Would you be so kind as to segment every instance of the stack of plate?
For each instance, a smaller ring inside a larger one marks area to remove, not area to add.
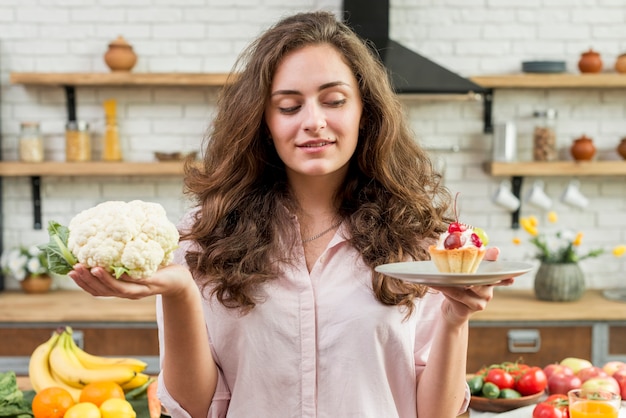
[[[566,65],[565,61],[526,61],[522,63],[522,71],[528,73],[561,73],[566,71]]]

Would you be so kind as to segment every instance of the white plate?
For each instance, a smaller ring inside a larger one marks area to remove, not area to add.
[[[492,284],[504,279],[519,276],[533,270],[533,265],[528,263],[509,261],[483,261],[479,266],[476,273],[469,274],[459,273],[440,273],[432,261],[417,261],[415,262],[405,262],[385,264],[376,267],[375,270],[386,275],[403,280],[420,284],[436,286],[462,286],[488,284]]]

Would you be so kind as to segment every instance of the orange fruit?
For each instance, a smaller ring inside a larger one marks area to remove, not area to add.
[[[108,399],[115,398],[124,399],[125,395],[123,389],[118,383],[110,381],[103,381],[101,382],[93,382],[86,385],[81,391],[79,399],[80,402],[89,402],[94,404],[99,407],[102,403]]]
[[[89,402],[79,402],[74,405],[68,409],[63,418],[101,418],[101,414],[99,409],[96,405]]]
[[[67,390],[59,387],[48,387],[36,393],[32,402],[32,411],[35,418],[62,418],[68,409],[75,404],[73,397]]]

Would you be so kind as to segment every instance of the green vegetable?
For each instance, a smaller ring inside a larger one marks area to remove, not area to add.
[[[483,386],[481,392],[483,396],[487,398],[492,399],[498,398],[500,394],[500,390],[497,385],[491,382],[486,382]]]
[[[147,389],[150,384],[157,379],[151,378],[146,382],[146,383],[138,387],[127,392],[125,395],[126,400],[140,399],[144,399],[147,398]]]
[[[521,394],[517,391],[513,389],[507,388],[500,390],[499,398],[510,399],[520,398]]]
[[[484,383],[484,379],[483,376],[479,375],[475,375],[467,379],[467,383],[469,387],[471,395],[480,395]]]
[[[45,252],[49,269],[51,272],[59,274],[66,274],[72,270],[73,266],[78,262],[67,246],[69,234],[69,229],[55,221],[50,221],[48,227],[49,241],[47,244],[38,246],[40,249]]]
[[[23,392],[18,388],[16,376],[14,372],[10,371],[5,373],[0,373],[0,417],[26,418],[30,418],[33,416],[29,401],[25,401]]]

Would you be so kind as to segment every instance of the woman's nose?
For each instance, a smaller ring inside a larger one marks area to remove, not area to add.
[[[318,104],[312,104],[306,107],[303,123],[304,130],[311,132],[316,132],[322,129],[326,126],[326,121],[325,114],[323,110]]]

